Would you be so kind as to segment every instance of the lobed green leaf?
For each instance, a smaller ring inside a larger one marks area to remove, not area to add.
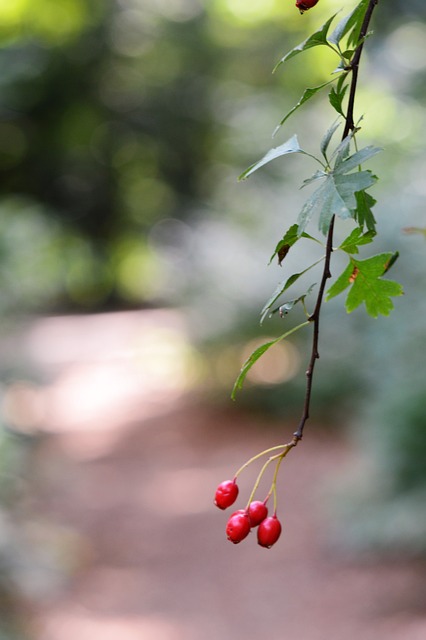
[[[381,279],[396,259],[397,254],[383,253],[361,261],[351,257],[348,266],[328,291],[326,298],[328,300],[343,292],[347,287],[351,287],[347,297],[345,305],[347,312],[351,312],[364,303],[368,314],[376,319],[380,314],[387,316],[393,308],[391,297],[399,296],[403,294],[402,286],[397,282]]]
[[[376,232],[372,230],[363,233],[363,229],[357,226],[351,233],[341,244],[338,248],[350,254],[358,254],[358,246],[368,244],[372,242],[376,234]]]
[[[365,227],[370,231],[375,232],[376,225],[376,221],[372,212],[372,207],[376,204],[376,200],[368,193],[364,191],[361,191],[355,194],[356,202],[356,214],[355,216],[358,223],[361,228]]]
[[[339,115],[345,117],[345,115],[342,104],[345,95],[348,87],[346,84],[339,92],[337,88],[332,87],[328,95],[329,101],[331,105]]]
[[[341,174],[335,175],[333,171],[327,174],[323,183],[310,197],[305,203],[299,215],[298,220],[299,234],[303,233],[307,225],[314,216],[318,215],[319,219],[319,228],[323,234],[327,233],[332,217],[337,216],[342,219],[355,218],[357,202],[355,193],[367,189],[375,183],[376,179],[369,171],[361,171],[350,174]]]

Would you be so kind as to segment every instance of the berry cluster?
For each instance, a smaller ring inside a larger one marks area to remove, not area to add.
[[[278,539],[281,533],[281,525],[275,513],[268,517],[268,509],[266,505],[267,499],[264,501],[251,501],[246,509],[241,509],[234,512],[228,520],[226,528],[227,539],[236,544],[240,542],[247,537],[252,528],[258,527],[257,536],[259,545],[263,547],[270,548]],[[215,496],[215,504],[221,509],[225,509],[234,503],[239,492],[235,479],[224,481],[218,486]]]
[[[276,513],[276,482],[280,464],[291,448],[297,444],[297,439],[293,441],[285,445],[279,445],[258,454],[246,462],[237,472],[233,480],[227,480],[220,483],[216,490],[214,503],[219,508],[223,510],[233,505],[237,499],[239,492],[239,488],[237,484],[237,477],[248,465],[264,455],[279,450],[275,455],[270,456],[261,469],[245,509],[240,509],[231,514],[226,526],[227,539],[236,544],[245,539],[253,528],[257,528],[257,539],[260,546],[270,548],[275,544],[281,535],[282,527]],[[276,464],[271,487],[264,501],[254,500],[254,496],[261,480],[269,464],[274,461]],[[272,515],[268,515],[267,502],[273,495],[274,506]]]

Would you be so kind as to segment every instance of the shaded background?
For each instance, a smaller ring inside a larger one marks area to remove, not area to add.
[[[401,251],[392,274],[406,289],[390,319],[368,320],[361,309],[346,318],[341,298],[326,304],[309,437],[287,465],[280,511],[289,524],[280,546],[267,553],[250,544],[233,547],[223,542],[224,518],[210,507],[215,485],[249,457],[291,434],[300,411],[308,348],[303,335],[270,351],[253,371],[235,406],[228,396],[241,362],[255,345],[281,333],[292,319],[272,318],[259,328],[259,310],[279,282],[306,263],[308,255],[289,256],[286,268],[266,263],[304,200],[298,186],[314,169],[304,157],[278,161],[242,184],[235,178],[265,151],[297,132],[303,148],[313,153],[332,116],[326,96],[314,98],[271,140],[276,125],[307,87],[326,81],[335,61],[319,47],[270,74],[278,59],[343,6],[348,11],[354,4],[325,0],[301,17],[291,2],[222,0],[31,1],[11,0],[0,2],[0,225],[0,378],[2,398],[0,513],[1,639],[67,640],[68,636],[175,639],[255,637],[267,629],[271,638],[302,636],[305,640],[364,637],[416,640],[425,634],[424,588],[426,456],[424,285],[426,270],[424,237],[402,230],[424,226],[426,8],[421,0],[389,0],[378,7],[373,36],[366,48],[357,103],[364,141],[386,148],[371,166],[381,179],[374,191],[380,240],[376,249]]]

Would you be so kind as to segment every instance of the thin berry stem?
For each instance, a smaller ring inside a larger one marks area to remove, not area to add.
[[[288,445],[284,444],[281,444],[267,449],[257,454],[244,463],[237,471],[235,474],[234,479],[237,479],[241,472],[251,464],[263,456],[267,454],[277,450],[282,449]]]

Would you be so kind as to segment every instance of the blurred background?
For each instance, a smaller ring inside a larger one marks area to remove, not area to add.
[[[237,176],[267,151],[297,133],[302,147],[315,155],[321,136],[335,119],[324,93],[306,105],[271,139],[276,125],[307,88],[326,82],[335,62],[329,52],[318,47],[271,73],[276,61],[339,10],[350,11],[356,2],[325,0],[301,17],[291,1],[279,0],[0,0],[0,395],[0,640],[136,639],[181,640],[253,638],[267,631],[269,639],[338,640],[418,640],[426,635],[426,425],[425,324],[426,246],[423,232],[426,189],[426,6],[422,0],[389,0],[379,5],[363,59],[357,106],[362,142],[386,149],[368,166],[381,178],[374,191],[380,240],[364,252],[400,251],[390,277],[403,283],[405,292],[390,318],[370,319],[361,308],[347,317],[340,297],[325,305],[311,418],[303,444],[283,464],[278,510],[285,525],[281,541],[268,553],[249,540],[235,548],[224,540],[225,516],[211,506],[215,486],[258,451],[290,438],[303,402],[309,335],[300,334],[270,350],[252,370],[235,404],[229,394],[242,362],[256,346],[288,329],[300,316],[269,319],[259,326],[260,310],[279,282],[322,254],[305,245],[281,266],[267,263],[276,245],[295,218],[306,195],[298,187],[316,169],[305,156],[279,160],[240,184]],[[319,276],[313,272],[300,284],[302,294]],[[247,495],[254,479],[249,473],[241,482]],[[335,276],[344,262],[335,255]]]

